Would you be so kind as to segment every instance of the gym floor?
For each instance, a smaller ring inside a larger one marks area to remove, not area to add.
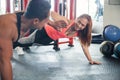
[[[61,50],[57,52],[52,49],[54,47],[52,46],[41,46],[37,47],[37,46],[30,47],[30,51],[29,52],[25,51],[24,53],[26,54],[22,55],[18,55],[18,53],[14,50],[12,61],[13,71],[13,75],[14,80],[120,80],[120,60],[112,57],[111,58],[107,58],[102,55],[99,50],[100,44],[91,44],[90,48],[90,52],[93,59],[99,61],[103,64],[99,65],[90,65],[87,60],[81,48],[80,44],[77,39],[74,39],[74,47],[69,47],[67,43],[65,44],[61,44],[59,45],[60,49]]]

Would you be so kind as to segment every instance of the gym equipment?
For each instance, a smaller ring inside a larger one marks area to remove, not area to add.
[[[92,34],[92,41],[90,42],[94,43],[99,44],[103,42],[104,40],[102,35],[101,34],[93,33]]]
[[[112,41],[103,41],[100,46],[100,51],[103,55],[107,57],[111,57],[112,54],[113,56],[114,44]]]
[[[59,44],[69,43],[68,46],[70,47],[74,47],[73,42],[73,38],[69,38],[69,40],[67,41],[59,42],[59,39],[55,41],[54,40],[54,45],[53,49],[56,51],[60,51]]]
[[[120,40],[120,30],[117,26],[113,25],[109,25],[105,26],[105,27],[103,31],[103,35],[104,39],[109,41],[116,42]]]
[[[116,42],[114,49],[114,53],[116,57],[120,58],[120,42],[118,42],[117,44]]]

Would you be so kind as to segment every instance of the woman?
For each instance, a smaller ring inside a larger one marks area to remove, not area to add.
[[[88,47],[90,46],[91,40],[92,23],[91,17],[88,14],[84,14],[80,16],[76,19],[77,20],[71,22],[70,25],[69,24],[66,28],[62,28],[58,27],[55,29],[52,27],[51,26],[57,27],[56,26],[56,24],[52,24],[46,25],[45,26],[42,30],[37,30],[32,33],[29,37],[23,38],[22,38],[18,41],[23,44],[30,43],[35,43],[44,44],[44,45],[49,43],[55,40],[58,40],[60,38],[72,37],[76,36],[78,37],[80,42],[85,55],[87,58],[90,64],[101,64],[100,62],[94,61],[92,59],[89,52]]]

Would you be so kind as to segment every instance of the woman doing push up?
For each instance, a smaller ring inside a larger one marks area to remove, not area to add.
[[[19,41],[21,44],[32,43],[47,44],[48,44],[53,41],[58,40],[60,38],[68,38],[77,36],[78,37],[84,53],[88,60],[90,64],[100,64],[102,63],[92,60],[92,59],[90,55],[90,53],[88,47],[90,46],[91,40],[92,24],[91,16],[88,15],[88,14],[84,14],[80,16],[75,20],[73,21],[67,26],[66,27],[65,22],[61,21],[56,22],[51,24],[46,24],[43,28],[42,30],[35,30],[32,34],[27,37],[24,37],[19,40]],[[52,27],[56,27],[56,29],[54,28]],[[60,27],[57,27],[58,26]]]

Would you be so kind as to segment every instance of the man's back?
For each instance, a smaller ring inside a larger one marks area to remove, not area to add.
[[[14,41],[17,39],[18,34],[17,27],[16,28],[17,19],[15,14],[7,14],[5,15],[1,15],[0,18],[0,39],[4,38],[11,39]]]

